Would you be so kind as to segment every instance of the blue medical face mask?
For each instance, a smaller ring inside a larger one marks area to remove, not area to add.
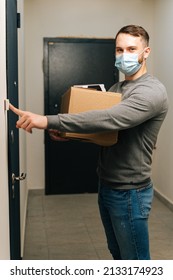
[[[120,71],[126,75],[126,76],[130,76],[134,74],[140,69],[142,65],[138,60],[138,56],[144,52],[143,50],[142,53],[138,54],[139,53],[124,53],[121,55],[117,55],[116,58],[115,65],[119,71]]]

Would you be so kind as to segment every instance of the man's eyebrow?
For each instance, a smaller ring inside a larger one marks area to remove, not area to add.
[[[128,48],[137,48],[136,44],[135,47],[133,44],[132,46],[128,46]]]
[[[126,49],[133,48],[137,48],[136,44],[135,46],[133,45],[129,45],[131,46],[127,46]],[[122,47],[118,46],[116,46],[116,49],[124,49]]]
[[[124,49],[122,47],[116,46],[116,49]]]

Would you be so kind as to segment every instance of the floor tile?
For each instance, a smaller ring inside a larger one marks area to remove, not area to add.
[[[33,190],[29,192],[28,203],[24,252],[23,259],[38,260],[38,259],[67,260],[77,259],[81,260],[100,259],[111,260],[112,258],[108,250],[104,231],[99,214],[97,202],[97,194],[54,195],[45,196],[43,190]],[[151,255],[152,259],[173,260],[173,212],[169,209],[159,200],[155,196],[149,220],[150,241]]]

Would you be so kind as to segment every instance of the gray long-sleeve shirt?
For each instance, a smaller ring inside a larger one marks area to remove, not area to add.
[[[59,114],[55,116],[47,116],[48,120],[48,129],[53,128],[63,132],[92,133],[106,131],[110,131],[119,130],[118,142],[115,145],[107,147],[101,147],[98,163],[98,174],[101,180],[103,180],[112,187],[123,189],[130,188],[137,188],[141,186],[150,178],[151,174],[152,152],[157,140],[157,138],[159,131],[168,109],[168,102],[166,90],[162,83],[154,77],[146,73],[136,80],[119,82],[112,86],[109,91],[122,93],[122,101],[117,105],[105,110],[90,111],[78,114]]]

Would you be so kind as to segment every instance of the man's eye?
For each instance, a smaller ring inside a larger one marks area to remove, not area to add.
[[[116,53],[118,53],[119,54],[123,52],[122,50],[118,49],[117,48]]]
[[[130,48],[130,51],[133,52],[137,49],[134,48]]]

